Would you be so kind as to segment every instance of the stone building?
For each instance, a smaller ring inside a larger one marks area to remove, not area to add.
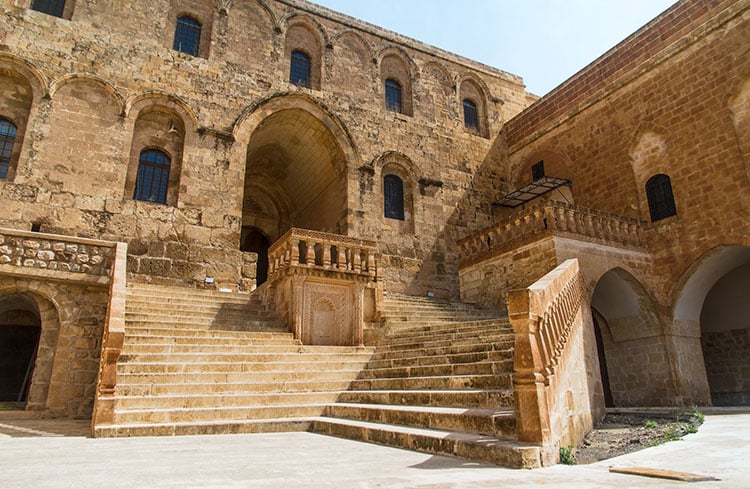
[[[300,0],[137,0],[119,8],[91,0],[1,0],[0,51],[0,332],[3,348],[2,401],[17,401],[28,414],[91,417],[97,436],[309,429],[521,466],[554,462],[556,447],[578,440],[607,406],[746,404],[750,396],[750,165],[749,1],[691,0],[679,2],[542,99],[526,92],[521,78]],[[512,455],[479,455],[475,446],[435,444],[445,430],[495,437]],[[319,379],[333,376],[332,357],[349,365],[334,387]],[[435,431],[410,438],[389,425],[408,425]],[[290,374],[307,400],[292,401],[284,379]],[[363,390],[359,408],[344,406],[347,390]],[[489,420],[488,428],[460,413],[469,406]],[[363,420],[332,429],[321,417]],[[200,406],[204,410],[179,419],[169,410]],[[400,350],[409,338],[421,345],[418,357]],[[516,356],[497,358],[507,341],[515,342]],[[275,373],[263,381],[256,360]],[[258,400],[261,385],[277,397]],[[220,379],[202,380],[208,371],[223,373]]]

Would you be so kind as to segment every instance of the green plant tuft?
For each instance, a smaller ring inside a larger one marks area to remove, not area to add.
[[[658,427],[658,423],[655,421],[650,419],[646,419],[644,425],[645,427],[651,429],[656,428]]]
[[[574,457],[574,448],[572,445],[567,447],[560,447],[560,463],[567,465],[575,465],[576,463]]]

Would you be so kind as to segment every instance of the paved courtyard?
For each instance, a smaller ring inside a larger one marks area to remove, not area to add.
[[[180,488],[347,488],[423,489],[528,487],[623,488],[724,488],[748,489],[750,481],[750,414],[710,415],[697,434],[688,435],[685,439],[595,464],[582,466],[558,466],[531,471],[506,469],[438,456],[434,456],[308,433],[96,439],[86,437],[87,422],[4,419],[0,412],[0,489],[88,488]],[[611,473],[609,467],[641,467],[696,473],[715,477],[721,480],[691,483]]]

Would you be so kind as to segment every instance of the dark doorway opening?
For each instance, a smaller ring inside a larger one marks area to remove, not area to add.
[[[41,329],[41,321],[35,305],[32,301],[22,296],[11,296],[3,300],[0,304],[0,402],[6,402],[24,404],[27,400],[40,339]]]
[[[600,369],[600,373],[606,407],[614,407],[614,403],[608,373],[604,345],[601,328],[599,323],[603,320],[599,314],[592,307],[592,315],[598,358]]]
[[[252,227],[243,227],[242,232],[240,250],[244,252],[253,252],[258,254],[256,273],[256,286],[259,286],[267,281],[268,269],[268,252],[270,245],[270,240],[258,228]]]

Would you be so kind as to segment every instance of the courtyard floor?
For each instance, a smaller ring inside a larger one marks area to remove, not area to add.
[[[169,488],[182,489],[196,488],[351,489],[379,488],[396,489],[422,489],[531,487],[618,488],[689,488],[744,489],[750,488],[750,414],[708,415],[699,432],[677,441],[590,465],[570,466],[561,465],[537,470],[514,470],[474,463],[464,460],[418,453],[309,433],[96,439],[86,437],[88,422],[5,419],[0,411],[0,489],[26,489],[104,487],[111,489]],[[720,480],[691,483],[608,472],[610,467],[638,467],[695,473],[713,477]]]

